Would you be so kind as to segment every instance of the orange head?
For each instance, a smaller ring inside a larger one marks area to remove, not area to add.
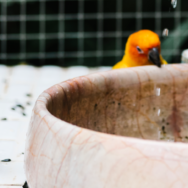
[[[141,30],[139,31],[134,33],[130,35],[127,42],[125,52],[126,56],[128,55],[131,60],[136,64],[143,65],[154,64],[158,66],[159,67],[161,66],[160,55],[160,50],[161,52],[160,45],[160,41],[159,36],[155,33],[149,30]]]

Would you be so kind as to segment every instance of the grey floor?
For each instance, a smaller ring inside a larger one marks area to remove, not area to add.
[[[26,180],[24,172],[24,153],[26,134],[33,107],[35,102],[40,94],[46,89],[55,84],[63,81],[69,79],[80,76],[85,75],[96,72],[110,70],[112,67],[107,67],[89,68],[82,66],[65,68],[61,68],[56,66],[46,66],[38,68],[31,66],[26,66],[22,65],[13,67],[8,67],[1,65],[0,68],[0,188],[7,188],[14,187],[21,188]],[[1,162],[5,159],[11,159],[11,162]]]

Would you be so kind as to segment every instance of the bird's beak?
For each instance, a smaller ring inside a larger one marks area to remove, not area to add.
[[[161,64],[159,52],[157,48],[152,48],[149,52],[149,58],[148,56],[149,59],[153,64],[159,66],[157,67],[161,67]]]

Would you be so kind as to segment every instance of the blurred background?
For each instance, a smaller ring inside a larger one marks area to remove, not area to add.
[[[13,65],[24,63],[37,66],[48,65],[56,65],[64,67],[76,65],[82,65],[91,67],[100,66],[111,66],[121,59],[124,53],[125,44],[129,35],[134,32],[141,29],[149,29],[158,33],[162,42],[162,53],[164,57],[169,63],[180,62],[182,50],[188,48],[188,0],[178,0],[177,6],[174,10],[171,5],[171,0],[80,0],[0,0],[0,39],[1,43],[0,48],[0,64]],[[163,37],[162,33],[165,28],[169,28],[169,37]]]

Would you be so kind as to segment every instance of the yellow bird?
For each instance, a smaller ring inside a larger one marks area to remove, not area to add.
[[[113,69],[125,68],[138,66],[151,65],[155,65],[161,68],[161,64],[167,64],[167,63],[162,57],[160,53],[161,52],[161,48],[159,36],[155,33],[149,30],[141,30],[139,31],[134,33],[129,36],[127,43],[126,42],[125,54],[120,62],[113,66]]]

